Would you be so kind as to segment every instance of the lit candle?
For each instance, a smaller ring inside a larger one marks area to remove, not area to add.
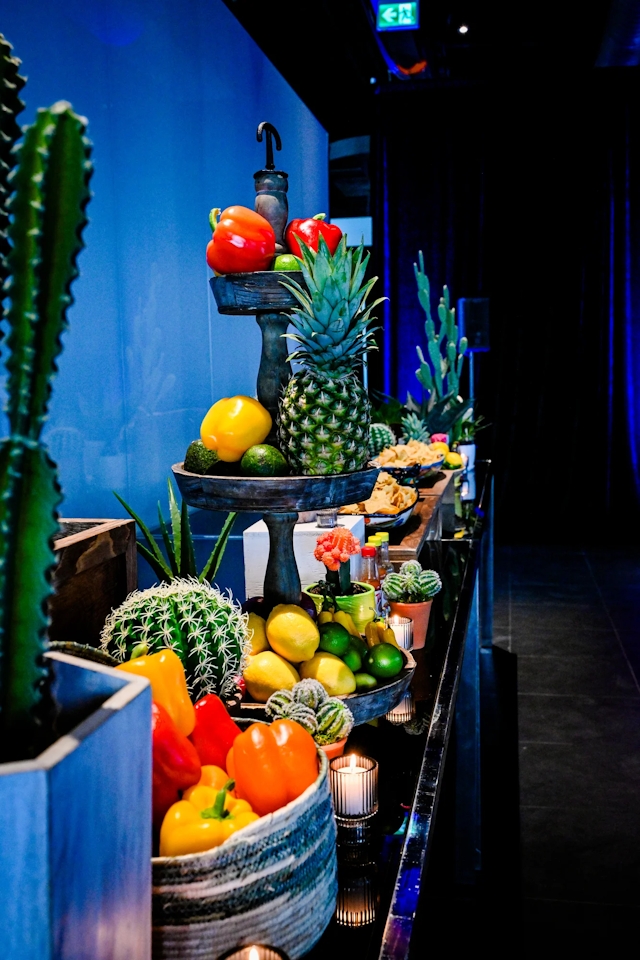
[[[357,927],[365,926],[374,922],[376,917],[377,897],[377,888],[375,868],[370,865],[359,872],[352,871],[346,872],[343,868],[339,877],[339,884],[336,914],[336,921],[340,926]]]
[[[288,960],[287,955],[283,952],[276,948],[262,945],[251,945],[253,946],[240,947],[236,948],[232,951],[224,954],[219,960]]]
[[[386,719],[393,724],[399,725],[407,723],[412,720],[415,714],[415,710],[412,693],[405,694],[398,704],[390,711],[386,715]]]
[[[339,817],[354,818],[370,816],[376,812],[378,807],[377,785],[378,773],[378,764],[373,759],[351,755],[333,759],[330,764],[331,785],[336,815]]]
[[[411,650],[413,643],[413,620],[409,618],[394,615],[389,618],[388,623],[394,633],[398,644],[402,649]]]

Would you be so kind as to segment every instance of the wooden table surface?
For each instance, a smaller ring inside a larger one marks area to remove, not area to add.
[[[449,504],[453,505],[454,497],[454,485],[452,481],[456,471],[448,470],[440,470],[432,487],[419,487],[419,499],[410,518],[403,526],[389,532],[389,557],[395,567],[408,560],[418,559],[425,542],[437,525],[441,524],[443,507]]]

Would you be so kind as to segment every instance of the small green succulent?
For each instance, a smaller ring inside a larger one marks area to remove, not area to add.
[[[392,602],[415,603],[424,602],[432,598],[440,591],[442,584],[439,575],[433,570],[424,570],[419,562],[414,560],[404,562],[398,572],[389,574],[383,579],[382,590],[387,600]]]

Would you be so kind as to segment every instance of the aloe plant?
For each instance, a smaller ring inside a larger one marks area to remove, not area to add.
[[[60,102],[47,109],[39,109],[35,122],[26,129],[17,155],[19,164],[7,178],[12,193],[6,208],[10,218],[6,232],[8,251],[2,265],[8,278],[5,288],[9,301],[3,314],[8,326],[8,391],[7,410],[10,434],[0,445],[0,736],[5,759],[31,756],[38,749],[40,718],[37,711],[46,672],[41,657],[46,645],[47,600],[51,592],[50,579],[55,560],[51,541],[58,528],[57,511],[61,498],[56,469],[40,438],[47,411],[68,308],[72,302],[71,283],[78,274],[76,260],[83,245],[81,236],[86,223],[85,209],[90,197],[90,145],[85,136],[86,120],[76,115],[67,102]],[[2,100],[15,98],[18,86],[4,55]]]
[[[148,527],[118,493],[113,493],[127,512],[138,525],[149,547],[137,541],[137,550],[149,564],[161,583],[168,583],[177,578],[195,578],[202,582],[212,582],[218,571],[237,513],[233,512],[228,514],[211,554],[199,575],[197,571],[193,539],[190,526],[187,503],[183,499],[181,508],[179,508],[170,478],[168,482],[168,489],[171,529],[171,534],[163,515],[161,506],[158,501],[159,524],[167,556],[165,559],[156,541]]]

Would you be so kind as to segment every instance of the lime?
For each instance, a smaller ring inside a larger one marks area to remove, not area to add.
[[[351,644],[342,658],[345,663],[354,673],[362,668],[362,659],[360,654],[356,648]]]
[[[300,271],[301,267],[299,262],[293,254],[281,254],[275,258],[273,265],[273,270],[278,271]]]
[[[404,663],[404,659],[400,650],[390,644],[383,642],[370,649],[365,659],[365,669],[377,678],[384,679],[395,677],[403,669]]]
[[[369,650],[365,642],[359,637],[351,635],[350,640],[351,647],[355,649],[363,660]]]
[[[320,638],[319,649],[343,658],[350,646],[352,638],[344,626],[338,623],[331,621],[322,624],[320,627]]]
[[[266,444],[256,444],[248,449],[244,454],[241,460],[242,471],[251,476],[281,476],[288,473],[288,465],[282,453],[273,446]]]
[[[364,692],[376,688],[378,685],[377,679],[368,673],[360,672],[355,674],[356,686],[356,690],[359,692]]]

